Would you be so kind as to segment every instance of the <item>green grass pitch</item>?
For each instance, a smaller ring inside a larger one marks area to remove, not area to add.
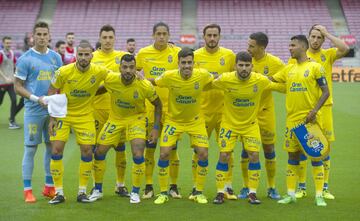
[[[79,148],[75,143],[73,135],[66,146],[64,156],[65,173],[64,180],[64,189],[67,200],[63,205],[48,205],[48,200],[40,196],[44,180],[43,163],[43,157],[44,145],[39,146],[36,156],[33,180],[33,191],[38,200],[35,204],[24,204],[21,173],[21,165],[23,150],[23,130],[8,130],[9,99],[6,97],[3,104],[0,108],[0,166],[0,221],[17,220],[132,220],[140,221],[145,220],[159,221],[164,220],[217,220],[318,220],[359,220],[360,214],[360,150],[359,146],[360,124],[360,84],[352,83],[339,83],[334,85],[334,118],[336,138],[331,151],[332,160],[331,165],[330,189],[336,197],[334,201],[327,200],[328,206],[324,208],[317,208],[314,204],[314,190],[310,165],[308,172],[308,197],[290,205],[279,205],[274,201],[266,198],[266,176],[262,162],[261,184],[257,194],[263,203],[257,206],[251,205],[245,200],[227,201],[222,205],[215,205],[211,203],[216,193],[215,180],[215,167],[218,155],[214,137],[211,138],[209,153],[209,173],[207,177],[205,194],[209,199],[210,203],[206,205],[200,205],[188,200],[187,197],[192,187],[191,170],[191,153],[188,137],[184,136],[180,143],[179,153],[181,162],[180,174],[178,182],[184,199],[176,200],[172,199],[165,205],[155,205],[152,200],[143,200],[139,205],[131,205],[128,198],[120,198],[114,195],[115,174],[113,150],[107,157],[107,169],[104,182],[104,198],[100,201],[90,204],[80,204],[76,202],[76,197],[78,182]],[[277,140],[276,144],[278,164],[277,171],[277,187],[280,193],[284,194],[286,190],[285,179],[287,156],[282,147],[285,113],[285,100],[283,95],[275,94],[277,125]],[[241,186],[241,178],[239,161],[240,157],[240,146],[238,145],[235,152],[235,164],[233,184],[234,189],[238,193]],[[132,160],[129,146],[127,145],[128,166],[126,178],[126,184],[130,189],[130,175]],[[158,192],[157,168],[155,168],[154,183]],[[22,112],[16,119],[22,125],[23,119]],[[156,158],[159,154],[157,149]],[[263,163],[263,153],[261,159]]]

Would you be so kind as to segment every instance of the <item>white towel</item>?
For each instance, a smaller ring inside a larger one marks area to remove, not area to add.
[[[46,96],[44,98],[45,103],[48,105],[48,111],[51,117],[62,118],[66,117],[67,111],[67,99],[65,94],[54,94],[56,95]]]

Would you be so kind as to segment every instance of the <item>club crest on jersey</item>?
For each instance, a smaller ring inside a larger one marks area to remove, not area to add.
[[[106,134],[103,134],[100,139],[103,140],[105,140],[106,136]]]
[[[321,56],[321,61],[324,62],[326,61],[326,58],[324,54],[321,54],[320,58]]]
[[[168,136],[166,135],[164,135],[163,140],[163,142],[167,142],[168,140]]]
[[[120,64],[120,58],[119,57],[115,57],[115,62],[116,64]]]
[[[258,86],[255,84],[253,87],[253,91],[254,93],[258,91]]]
[[[309,75],[309,70],[306,70],[304,73],[304,77],[308,77]]]
[[[267,66],[265,66],[264,69],[263,73],[265,74],[263,75],[268,75],[269,71],[269,67]]]
[[[173,62],[173,58],[172,55],[169,55],[168,58],[168,63],[172,63]]]
[[[195,90],[199,89],[199,82],[195,82],[194,87],[194,89],[197,89]]]
[[[140,96],[139,95],[137,91],[134,91],[133,98],[136,99]]]
[[[225,61],[224,58],[221,58],[220,61],[220,65],[223,66],[225,65]]]
[[[97,81],[96,80],[95,76],[92,76],[90,80],[90,83],[93,84]]]

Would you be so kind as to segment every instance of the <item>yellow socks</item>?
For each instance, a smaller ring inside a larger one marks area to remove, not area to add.
[[[256,192],[256,191],[259,185],[260,177],[260,168],[261,170],[260,162],[252,163],[250,162],[248,166],[248,171],[249,183],[248,181],[249,192],[257,193]]]
[[[243,149],[241,155],[241,162],[240,162],[242,174],[243,180],[243,187],[245,187],[247,188],[249,184],[248,171],[249,160],[247,152]]]
[[[204,190],[204,186],[206,177],[207,176],[208,168],[208,160],[203,161],[199,160],[198,163],[197,167],[197,171],[196,184],[195,182],[196,187],[196,191],[200,191],[200,192]]]
[[[170,153],[170,184],[177,184],[177,181],[179,173],[179,158],[178,154],[177,149],[172,149]]]
[[[86,192],[86,188],[88,184],[89,179],[90,179],[93,166],[92,157],[92,155],[91,155],[87,157],[81,155],[81,159],[79,167],[79,190],[82,192]]]
[[[117,184],[123,185],[124,184],[126,165],[126,160],[125,143],[124,145],[116,147],[115,149],[115,153],[116,157],[115,163],[117,171]]]
[[[288,195],[293,196],[295,195],[295,191],[297,179],[298,169],[299,165],[299,161],[295,160],[288,160],[287,169],[286,181],[287,185],[287,189]]]
[[[275,152],[270,152],[272,153],[265,153],[265,165],[267,176],[267,180],[268,188],[275,188],[275,183],[276,165],[276,161]]]
[[[316,196],[322,196],[322,194],[324,183],[324,169],[322,161],[312,161],[312,170],[314,182],[315,184]]]
[[[216,168],[216,182],[217,192],[221,192],[224,193],[225,184],[228,173],[229,168],[228,167],[228,163],[224,163],[218,162]]]
[[[58,192],[63,193],[63,174],[64,168],[62,158],[64,156],[60,155],[52,155],[51,158],[50,164],[50,168],[51,174],[53,178],[54,184],[57,193]]]
[[[169,184],[169,160],[160,160],[159,158],[158,165],[159,169],[159,173],[158,175],[159,179],[160,191],[163,193],[167,193]]]

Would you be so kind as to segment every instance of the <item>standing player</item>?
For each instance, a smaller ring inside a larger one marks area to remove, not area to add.
[[[217,195],[213,202],[216,204],[222,204],[224,201],[224,188],[226,180],[226,174],[229,168],[228,162],[237,140],[241,141],[246,152],[250,159],[247,172],[249,179],[248,186],[250,190],[248,196],[249,203],[254,204],[260,204],[260,200],[257,199],[256,192],[259,184],[260,176],[260,168],[259,155],[261,139],[260,136],[260,131],[257,118],[257,114],[262,104],[262,96],[266,90],[282,88],[272,82],[266,77],[258,73],[252,72],[252,56],[247,52],[239,52],[236,56],[236,71],[225,73],[212,82],[214,86],[224,91],[224,111],[221,123],[220,132],[218,136],[218,143],[220,147],[220,154],[218,163],[216,169],[216,177]]]
[[[66,45],[65,52],[63,60],[65,65],[68,64],[72,63],[76,61],[76,47],[75,49],[74,44],[75,34],[73,32],[69,32],[68,34],[67,32],[65,39],[66,37]]]
[[[167,71],[161,76],[155,79],[154,83],[158,86],[169,89],[169,96],[168,100],[169,106],[168,112],[162,130],[160,142],[160,157],[158,162],[159,172],[160,193],[154,203],[157,204],[162,204],[168,201],[169,160],[171,152],[176,145],[177,141],[183,133],[189,133],[192,148],[194,148],[198,156],[196,181],[195,186],[196,189],[192,198],[195,202],[203,204],[208,202],[206,198],[203,194],[204,185],[208,169],[208,137],[206,132],[205,123],[201,114],[201,94],[204,87],[214,79],[214,76],[204,69],[197,69],[193,70],[194,64],[194,54],[192,50],[188,48],[183,48],[178,54],[178,69]]]
[[[329,141],[332,142],[335,140],[333,125],[333,121],[332,108],[333,100],[332,93],[333,95],[332,84],[332,66],[336,60],[341,58],[345,56],[349,51],[348,46],[340,39],[332,35],[328,32],[324,26],[319,25],[315,25],[310,29],[308,38],[309,42],[309,48],[307,51],[307,56],[323,66],[325,69],[325,76],[328,84],[330,95],[329,99],[325,103],[321,110],[322,115],[323,119],[323,124],[326,136]],[[296,195],[297,198],[302,198],[306,196],[306,162],[306,158],[303,154],[301,157],[299,171],[299,186]],[[330,155],[323,161],[324,165],[324,180],[323,195],[325,199],[335,199],[335,197],[329,192],[328,188],[328,184],[330,168]],[[325,38],[329,39],[336,48],[323,49],[322,46],[325,40]]]
[[[0,105],[2,104],[5,93],[7,92],[10,98],[11,103],[10,112],[9,125],[9,129],[18,129],[21,127],[15,122],[15,118],[17,107],[17,103],[16,94],[14,88],[14,72],[15,68],[16,60],[14,53],[11,49],[12,40],[10,36],[5,36],[2,40],[3,46],[4,48],[0,50]]]
[[[301,123],[318,123],[321,125],[320,113],[319,111],[329,96],[329,91],[326,81],[324,68],[318,63],[310,61],[307,57],[306,52],[309,46],[306,36],[302,35],[297,35],[292,37],[289,46],[289,50],[292,58],[296,59],[296,63],[288,65],[283,69],[271,77],[275,82],[286,83],[286,109],[287,113],[286,120],[286,127],[284,148],[288,153],[287,178],[287,195],[277,203],[286,204],[296,202],[295,192],[300,156],[302,149],[296,137],[291,130]],[[312,161],[313,171],[313,176],[315,184],[316,193],[315,202],[317,206],[327,206],[322,195],[322,190],[324,183],[324,170],[322,161]]]
[[[235,54],[231,50],[219,46],[219,43],[221,31],[221,27],[216,24],[209,24],[203,28],[203,38],[205,42],[205,46],[199,49],[194,52],[195,58],[194,57],[196,67],[203,68],[213,74],[220,75],[225,72],[229,72],[234,70],[235,58]],[[208,91],[203,92],[202,111],[204,115],[208,137],[210,137],[214,129],[217,137],[219,133],[223,104],[223,92],[219,90],[213,89]],[[232,188],[232,178],[233,158],[233,154],[231,154],[229,171],[225,187],[225,198],[236,200],[237,198]],[[196,174],[197,156],[194,152],[193,157],[193,182],[196,183]]]
[[[99,40],[101,45],[100,49],[96,50],[93,54],[92,63],[94,63],[105,67],[110,70],[115,72],[119,72],[120,65],[120,61],[123,55],[127,54],[126,52],[114,50],[115,39],[115,29],[110,25],[105,25],[100,29],[99,36]],[[125,185],[126,158],[125,145],[124,143],[121,143],[115,147],[115,164],[117,172],[117,177],[116,182],[115,193],[122,197],[128,197],[129,195],[128,191]],[[107,92],[106,94],[96,96],[93,103],[95,123],[96,123],[96,138],[97,138],[106,121],[108,120],[110,109],[110,96]]]
[[[115,146],[120,142],[130,141],[131,145],[133,157],[132,178],[133,187],[130,196],[130,203],[139,203],[140,199],[139,194],[140,186],[145,167],[144,153],[146,136],[146,117],[145,100],[147,99],[155,106],[154,119],[154,127],[150,134],[149,142],[153,144],[157,140],[159,133],[162,104],[156,93],[154,88],[150,82],[146,80],[138,80],[136,77],[136,64],[134,55],[124,55],[121,59],[121,64],[120,68],[121,74],[116,73],[112,73],[108,75],[104,82],[105,91],[109,91],[111,98],[111,106],[110,115],[105,125],[102,129],[98,138],[94,164],[95,176],[95,188],[89,199],[98,199],[102,198],[102,185],[106,164],[105,159],[107,151],[113,146]]]
[[[34,157],[38,146],[42,141],[43,137],[46,146],[46,150],[44,156],[45,180],[45,186],[43,190],[43,195],[49,197],[53,197],[55,193],[53,182],[50,171],[50,166],[51,148],[48,131],[49,116],[43,98],[47,94],[50,84],[51,79],[55,72],[62,64],[60,56],[55,52],[47,48],[47,46],[50,35],[48,24],[43,22],[39,22],[33,27],[34,46],[22,55],[19,59],[16,66],[15,81],[15,91],[21,96],[25,98],[24,127],[24,154],[22,164],[22,173],[23,177],[25,202],[32,203],[37,199],[33,196],[31,183],[34,164]]]
[[[276,130],[275,125],[275,116],[274,103],[272,93],[264,93],[262,98],[258,115],[258,121],[260,129],[261,138],[265,159],[265,167],[267,174],[267,184],[268,188],[267,193],[271,199],[281,199],[275,187],[276,164],[275,149],[274,145],[275,141],[275,134]],[[285,65],[279,58],[265,51],[268,44],[268,38],[266,34],[261,32],[251,33],[248,42],[248,48],[247,50],[252,56],[253,71],[264,75],[265,76],[271,76],[281,70]],[[246,173],[249,159],[244,148],[241,155],[241,165],[243,181],[243,187],[239,194],[239,198],[246,198],[249,191],[248,186],[249,179]]]
[[[129,38],[128,40],[127,38],[126,44],[126,48],[127,52],[133,55],[135,55],[136,46],[136,42],[134,38]]]
[[[52,153],[50,167],[56,190],[56,195],[53,199],[49,201],[49,204],[57,204],[65,202],[63,187],[63,179],[64,167],[62,158],[66,141],[67,142],[71,127],[73,128],[76,135],[77,142],[80,146],[81,158],[79,169],[79,189],[77,199],[78,202],[86,203],[94,201],[89,199],[86,194],[86,190],[93,166],[92,157],[92,148],[96,142],[95,138],[96,134],[92,105],[93,99],[100,84],[107,76],[108,70],[104,67],[94,64],[90,64],[92,57],[92,47],[88,41],[82,40],[77,48],[77,62],[73,63],[60,68],[56,73],[49,90],[49,94],[55,94],[57,90],[66,95],[68,101],[67,106],[67,114],[65,118],[60,118],[56,119],[51,116],[49,126],[50,138],[52,142]]]
[[[60,40],[56,42],[55,47],[55,51],[61,56],[63,63],[64,61],[64,59],[66,47],[66,43],[64,41]]]
[[[139,50],[137,57],[137,66],[138,70],[143,70],[144,74],[146,78],[155,78],[161,76],[166,71],[176,69],[178,64],[177,55],[180,50],[180,48],[168,43],[170,36],[169,26],[166,24],[161,22],[153,25],[153,34],[154,44],[148,46]],[[145,192],[143,196],[144,199],[154,197],[153,184],[153,173],[155,161],[154,158],[154,154],[156,146],[156,143],[151,144],[147,143],[145,151],[145,165],[146,163],[145,175],[146,183]],[[181,198],[177,185],[177,181],[179,168],[179,158],[175,147],[173,151],[171,151],[170,158],[170,173],[171,183],[169,193],[174,198]],[[163,116],[165,116],[168,109],[168,89],[164,88],[155,87],[157,94],[158,94],[163,105]],[[148,133],[152,130],[154,122],[153,115],[154,109],[153,105],[147,102],[148,119],[147,126]]]

